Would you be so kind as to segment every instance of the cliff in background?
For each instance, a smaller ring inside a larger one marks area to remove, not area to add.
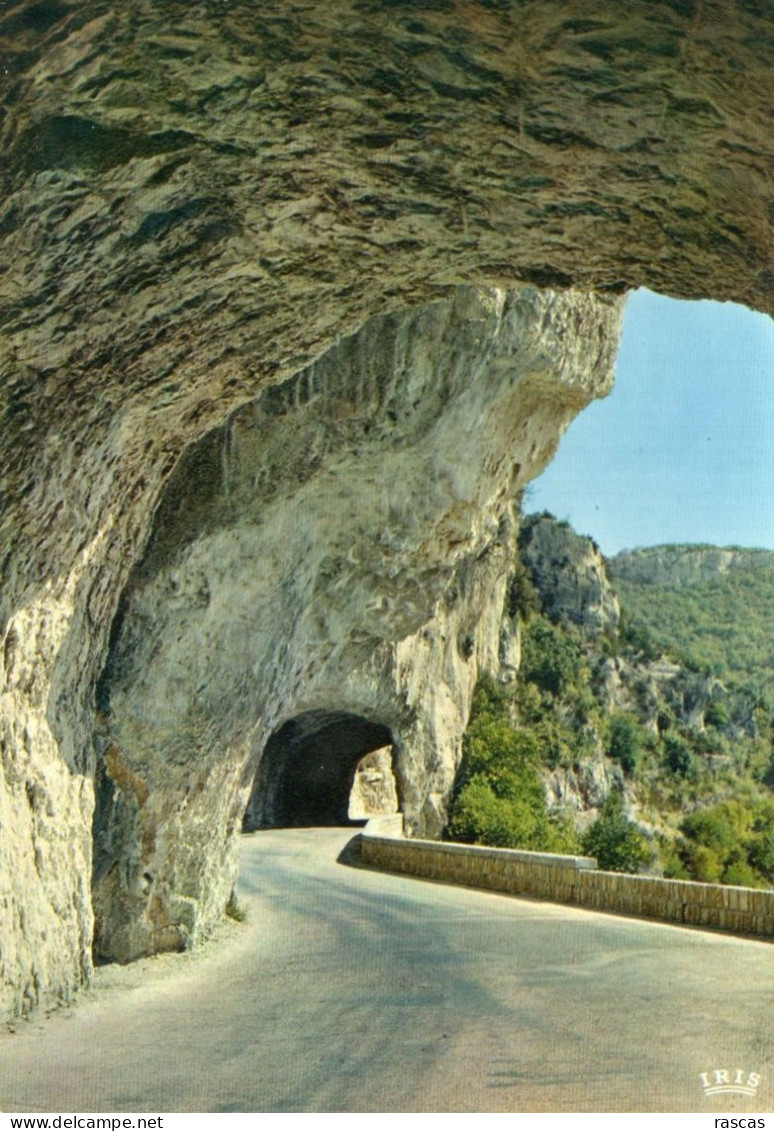
[[[660,589],[674,589],[715,580],[729,573],[774,569],[774,551],[752,548],[684,544],[655,546],[621,552],[608,560],[608,573],[615,582],[629,582]]]
[[[607,564],[611,578],[626,609],[628,632],[639,637],[644,648],[666,647],[685,664],[698,671],[705,671],[746,692],[749,698],[774,702],[774,568],[774,552],[756,549],[685,546],[659,546],[618,555]]]
[[[769,677],[766,671],[757,672],[757,684],[720,680],[711,668],[727,667],[734,643],[715,635],[712,667],[691,662],[670,639],[670,621],[647,583],[639,587],[660,633],[645,631],[619,596],[597,545],[547,514],[525,517],[519,535],[519,558],[509,583],[510,609],[519,639],[521,663],[517,674],[480,686],[456,788],[449,831],[459,839],[549,851],[606,851],[613,836],[629,836],[638,851],[611,855],[604,865],[626,871],[645,865],[674,876],[759,886],[774,883],[774,817],[772,729],[774,698],[759,690]],[[700,575],[693,587],[682,556],[678,589],[666,611],[671,615],[682,606],[684,620],[691,621],[695,592],[702,592],[706,555],[717,561],[722,552],[707,548],[695,560]],[[759,561],[758,552],[737,551],[739,560]],[[755,582],[770,574],[755,568],[747,575]],[[720,589],[714,613],[722,620],[722,593]],[[774,618],[765,623],[770,639]]]

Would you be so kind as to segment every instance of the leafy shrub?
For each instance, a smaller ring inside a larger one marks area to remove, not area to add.
[[[660,862],[664,876],[668,878],[679,879],[691,879],[690,874],[673,840],[665,836],[660,836],[658,845]]]
[[[541,603],[539,594],[533,582],[528,569],[522,563],[518,562],[511,577],[508,592],[508,612],[511,617],[519,616],[524,619],[540,611]]]
[[[610,757],[619,763],[626,774],[632,776],[636,770],[641,757],[644,744],[644,736],[641,728],[634,717],[623,712],[618,712],[610,717],[607,747],[607,751]]]
[[[520,723],[526,725],[538,723],[546,716],[547,707],[542,693],[534,683],[520,682],[517,685],[514,696],[514,702]]]
[[[484,679],[474,695],[474,708],[463,744],[463,754],[446,833],[453,839],[469,843],[484,843],[499,847],[513,847],[539,851],[568,852],[577,851],[577,839],[570,823],[549,812],[539,771],[541,750],[537,736],[530,731],[513,728],[508,717],[507,696]]]
[[[549,813],[539,778],[524,774],[514,774],[506,783],[501,779],[497,786],[481,773],[471,779],[461,790],[453,805],[447,832],[452,839],[464,842],[548,852],[576,852],[579,845],[570,822]]]
[[[686,852],[686,862],[690,875],[698,881],[710,883],[720,883],[723,875],[723,864],[718,855],[713,849],[701,844],[688,845]]]
[[[730,721],[728,711],[724,703],[719,700],[712,700],[708,705],[704,713],[704,720],[706,725],[721,728],[728,726]]]
[[[764,802],[760,807],[754,822],[753,832],[749,842],[748,855],[750,862],[767,881],[774,881],[774,802]]]
[[[568,692],[572,687],[588,685],[588,673],[577,636],[542,617],[536,617],[525,626],[522,642],[522,662],[521,675],[523,679],[556,696]]]
[[[671,709],[667,706],[662,706],[657,715],[657,728],[659,735],[663,735],[675,725],[675,719]]]
[[[689,778],[695,780],[698,775],[698,768],[695,757],[686,741],[678,735],[668,732],[663,738],[664,756],[664,762],[670,772],[681,778]]]
[[[635,873],[652,859],[652,852],[649,841],[633,822],[628,819],[625,813],[623,797],[619,792],[609,794],[596,821],[586,832],[581,839],[583,850],[597,859],[600,868],[604,870]]]
[[[622,609],[619,624],[619,639],[625,651],[645,661],[651,661],[659,658],[663,650],[657,643],[647,626],[640,621],[635,620],[630,617],[626,609]]]
[[[729,862],[726,866],[723,872],[722,879],[722,883],[751,887],[756,887],[760,885],[760,878],[747,861],[741,857],[737,857]]]
[[[723,882],[755,887],[769,886],[774,878],[774,801],[753,799],[747,801],[735,800],[725,801],[692,814],[683,821],[681,828],[687,839],[683,842],[682,854],[689,872],[698,879],[708,882]]]
[[[515,730],[506,718],[485,714],[475,720],[466,733],[463,749],[463,761],[461,765],[459,779],[462,784],[476,775],[484,773],[495,786],[501,781],[506,784],[517,771],[532,770],[539,781],[536,768],[539,763],[539,747],[533,733]]]
[[[469,725],[473,724],[475,720],[483,715],[493,715],[498,716],[507,715],[509,700],[509,694],[504,685],[497,682],[487,673],[482,673],[477,681],[471,706]]]
[[[724,801],[708,808],[699,810],[685,818],[681,827],[683,832],[694,841],[713,850],[721,861],[726,862],[730,860],[735,850],[743,846],[752,829],[753,813],[738,801]]]
[[[537,743],[542,762],[547,766],[552,769],[562,766],[568,767],[572,765],[577,748],[572,730],[557,720],[550,717],[546,717],[537,723],[532,732]]]

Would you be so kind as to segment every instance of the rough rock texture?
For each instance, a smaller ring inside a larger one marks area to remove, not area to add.
[[[574,623],[586,636],[593,637],[616,631],[620,617],[619,603],[607,576],[605,560],[596,544],[589,538],[578,534],[566,523],[558,521],[549,515],[527,517],[520,532],[521,557],[540,596],[542,607],[551,620]]]
[[[314,5],[244,0],[93,2],[8,0],[0,18],[0,417],[0,633],[3,670],[0,741],[0,944],[4,1003],[15,1009],[71,992],[88,971],[92,928],[89,883],[94,766],[91,741],[95,689],[120,593],[147,537],[158,496],[185,448],[270,384],[290,377],[370,316],[438,298],[459,283],[510,284],[516,280],[619,291],[642,283],[677,295],[731,299],[772,310],[772,33],[769,6],[757,0],[538,0],[497,4],[447,0],[429,6],[361,0]]]
[[[257,765],[259,782],[248,813],[249,825],[345,819],[356,763],[363,754],[391,740],[398,791],[408,830],[436,836],[443,826],[479,661],[496,668],[506,581],[516,547],[510,501],[553,453],[561,420],[568,423],[581,403],[609,389],[622,303],[525,287],[509,293],[461,287],[450,302],[433,304],[409,315],[377,318],[292,380],[266,392],[188,450],[160,502],[147,550],[128,581],[100,689],[100,719],[96,739],[104,771],[96,819],[94,900],[98,954],[121,959],[187,944],[217,921],[233,884],[235,840]],[[318,794],[331,793],[321,813]],[[294,792],[295,817],[285,795]]]
[[[575,825],[580,830],[592,824],[605,800],[614,788],[623,792],[626,786],[624,775],[620,768],[603,755],[600,751],[596,757],[571,767],[559,767],[544,775],[543,780],[548,805],[572,812]],[[631,813],[630,797],[626,796],[627,810]]]
[[[639,715],[644,726],[653,733],[658,733],[658,713],[668,710],[683,728],[702,731],[705,726],[705,714],[712,703],[726,698],[726,687],[714,676],[690,670],[666,658],[633,662],[618,656],[605,660],[598,672],[600,691],[609,710],[625,710]],[[754,734],[754,725],[751,718],[749,725]]]

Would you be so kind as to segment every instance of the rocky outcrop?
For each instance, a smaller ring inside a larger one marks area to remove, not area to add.
[[[608,570],[612,578],[660,588],[674,589],[700,584],[731,572],[774,569],[774,552],[762,549],[700,545],[663,545],[622,552],[608,560]]]
[[[628,711],[640,717],[643,725],[654,734],[659,733],[659,717],[665,714],[686,730],[700,731],[704,729],[706,714],[711,704],[727,701],[728,693],[721,681],[711,675],[690,670],[679,664],[664,657],[658,659],[633,661],[616,655],[602,661],[597,670],[597,681],[600,697],[609,711],[621,710]]]
[[[717,297],[772,309],[770,16],[758,3],[637,0],[478,4],[455,0],[425,8],[391,3],[261,4],[246,0],[131,3],[13,0],[0,19],[2,202],[0,209],[0,492],[0,626],[2,673],[0,824],[0,927],[5,1009],[66,997],[88,975],[92,937],[90,874],[96,756],[93,747],[95,693],[121,592],[143,551],[160,498],[183,453],[269,386],[285,382],[373,317],[448,297],[459,284],[567,286],[617,293],[641,284],[688,297]],[[139,807],[142,775],[105,746],[98,750]],[[536,453],[559,427],[547,409]],[[589,318],[586,351],[598,349],[596,322]]]
[[[593,823],[606,799],[613,790],[625,791],[626,783],[622,771],[600,752],[596,757],[578,763],[571,767],[560,767],[543,774],[543,782],[547,801],[550,807],[572,814],[575,826],[581,831]],[[631,811],[630,797],[626,797],[627,808]]]
[[[553,620],[573,623],[589,638],[616,632],[620,618],[619,602],[607,577],[605,560],[593,540],[578,534],[565,522],[559,522],[550,514],[529,516],[524,522],[519,535],[520,557],[539,595],[543,610]]]

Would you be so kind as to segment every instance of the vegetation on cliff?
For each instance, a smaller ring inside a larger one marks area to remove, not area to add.
[[[602,867],[623,871],[656,870],[668,876],[763,887],[774,884],[774,795],[772,791],[772,709],[764,661],[743,671],[735,658],[735,641],[720,633],[701,636],[708,662],[676,662],[690,651],[685,644],[707,618],[699,615],[696,594],[714,593],[716,624],[724,624],[752,575],[764,586],[761,601],[749,590],[749,605],[757,610],[763,633],[768,611],[768,582],[774,599],[774,571],[734,574],[669,591],[668,602],[642,601],[633,614],[624,601],[620,622],[601,623],[596,607],[577,624],[556,602],[556,571],[571,561],[579,579],[573,607],[584,607],[583,578],[591,576],[588,561],[599,552],[587,539],[587,561],[581,561],[577,534],[547,516],[525,520],[525,528],[540,521],[541,556],[527,552],[528,539],[522,538],[522,556],[510,589],[511,616],[518,618],[523,660],[516,680],[506,685],[484,675],[477,688],[446,833],[456,840],[551,851],[584,852],[597,857]],[[610,606],[612,590],[600,595],[598,577],[594,582],[595,599]],[[718,673],[739,675],[721,682]],[[681,629],[669,639],[672,623]],[[570,592],[566,574],[560,583]]]
[[[518,847],[532,850],[571,853],[579,850],[579,841],[571,822],[561,814],[549,812],[541,777],[541,737],[535,729],[512,725],[509,715],[509,700],[504,690],[487,677],[480,681],[475,693],[472,715],[464,740],[465,753],[459,776],[449,824],[449,833],[454,839],[503,847]]]
[[[738,687],[746,686],[774,701],[774,570],[769,565],[721,573],[692,585],[673,588],[665,584],[656,586],[614,576],[615,589],[627,614],[631,631],[649,636],[653,647],[673,653],[685,666],[709,672]]]

